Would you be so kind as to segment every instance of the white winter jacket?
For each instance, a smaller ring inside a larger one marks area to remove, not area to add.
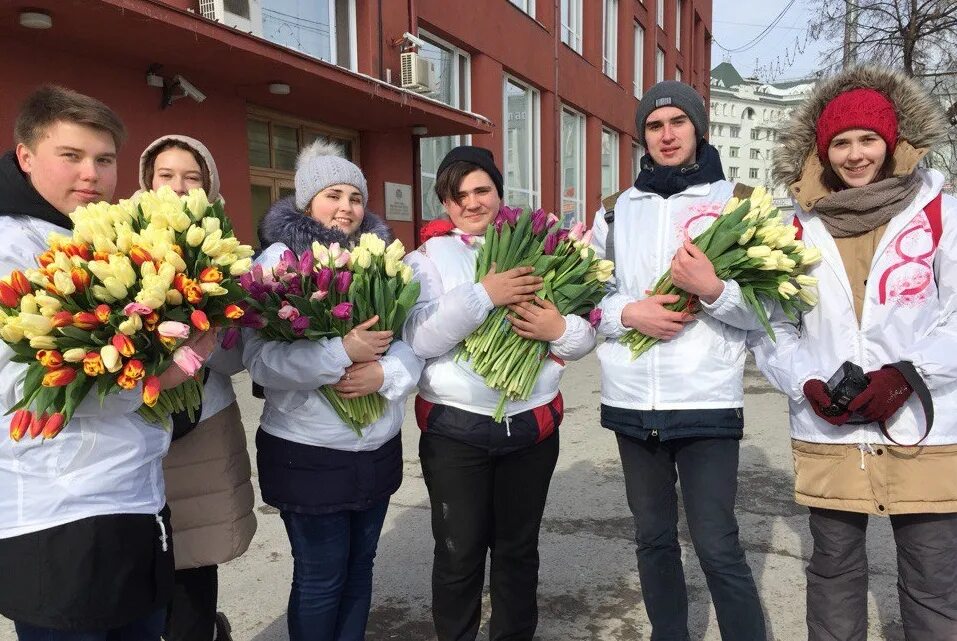
[[[744,300],[737,282],[729,280],[719,298],[711,306],[702,302],[702,311],[673,340],[660,342],[639,358],[632,361],[629,347],[617,341],[628,329],[622,324],[621,315],[626,304],[647,298],[647,293],[666,270],[685,236],[693,237],[705,230],[720,214],[733,192],[733,183],[720,181],[715,183],[696,185],[668,198],[631,188],[622,193],[616,201],[613,227],[615,270],[611,291],[601,303],[602,319],[598,332],[608,338],[597,350],[601,366],[601,403],[609,406],[637,410],[717,409],[743,407],[743,376],[747,331],[759,327],[757,318]],[[595,214],[592,241],[600,254],[604,255],[608,230],[603,207]]]
[[[110,395],[101,405],[94,391],[78,407],[73,417],[56,438],[47,441],[25,437],[16,443],[7,436],[12,415],[6,412],[21,398],[26,365],[12,362],[13,352],[0,342],[0,486],[0,539],[42,530],[89,517],[112,514],[157,514],[164,505],[164,483],[161,462],[170,443],[170,431],[147,423],[135,412],[142,405],[141,388]],[[49,232],[70,235],[68,230],[34,218],[0,216],[0,274],[36,266],[35,256],[45,249]]]
[[[484,238],[474,236],[472,245],[464,242],[462,233],[456,230],[450,235],[432,238],[405,258],[421,284],[420,298],[409,314],[404,329],[404,338],[418,356],[427,360],[419,385],[419,395],[429,402],[445,405],[488,416],[493,415],[500,399],[500,392],[488,387],[481,376],[475,373],[467,361],[456,359],[458,345],[483,323],[494,307],[484,287],[475,281],[476,254]],[[561,360],[577,360],[586,355],[595,346],[595,331],[585,318],[568,314],[564,335],[549,344],[550,353]],[[547,404],[557,396],[564,365],[551,358],[547,358],[528,400],[507,402],[505,413],[510,416]]]
[[[383,417],[364,429],[361,438],[339,418],[335,411],[318,390],[322,385],[336,385],[352,362],[344,349],[342,339],[301,340],[291,343],[262,340],[254,330],[243,330],[243,362],[253,380],[265,388],[265,404],[261,420],[261,428],[271,435],[301,444],[347,451],[374,451],[399,433],[403,419],[405,397],[414,389],[422,369],[422,362],[405,343],[396,339],[379,362],[383,368],[384,380],[379,392],[388,402]],[[269,246],[255,261],[267,269],[275,265],[287,247],[280,242]]]
[[[803,228],[803,242],[822,251],[822,261],[809,272],[819,279],[819,304],[802,317],[800,327],[775,317],[776,344],[756,333],[752,341],[758,364],[770,381],[790,398],[791,436],[797,440],[821,443],[888,443],[876,423],[836,428],[816,416],[803,395],[803,385],[810,379],[828,380],[844,361],[855,362],[867,372],[898,361],[912,361],[931,391],[936,416],[933,430],[923,445],[957,444],[957,321],[957,199],[944,195],[942,210],[942,236],[936,251],[932,251],[932,234],[924,208],[941,190],[944,178],[938,171],[916,170],[923,184],[913,203],[890,221],[876,250],[866,286],[861,320],[858,325],[850,284],[834,240],[814,212],[797,214]],[[924,413],[915,393],[886,426],[899,443],[914,443],[924,434]]]

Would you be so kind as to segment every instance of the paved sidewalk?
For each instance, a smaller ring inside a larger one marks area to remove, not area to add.
[[[539,639],[543,641],[626,641],[651,638],[635,567],[632,519],[625,502],[624,487],[614,436],[598,425],[598,366],[594,355],[570,365],[563,381],[567,416],[561,429],[562,451],[552,484],[542,532]],[[784,397],[772,391],[762,377],[750,373],[746,380],[746,436],[742,444],[739,503],[741,535],[761,593],[769,624],[769,639],[794,641],[805,638],[804,569],[810,546],[805,510],[792,501],[792,474]],[[368,640],[432,641],[429,581],[432,545],[428,501],[417,458],[417,431],[411,419],[404,426],[405,479],[391,505],[380,542]],[[220,608],[230,616],[236,641],[280,641],[286,639],[285,611],[292,566],[285,534],[276,510],[257,502],[259,529],[248,554],[220,568]],[[871,525],[868,548],[871,568],[871,641],[903,641],[897,604],[895,555],[888,519],[874,519]],[[719,634],[704,579],[693,553],[685,557],[691,612],[691,637],[697,641],[719,641]],[[261,402],[250,396],[248,378],[244,373],[234,378],[252,451]],[[0,622],[0,641],[13,641],[12,625]],[[690,540],[682,523],[682,542],[690,550]],[[485,624],[478,638],[487,639]]]

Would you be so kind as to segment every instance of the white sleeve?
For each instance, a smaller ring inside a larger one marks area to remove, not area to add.
[[[406,343],[400,340],[395,340],[391,345],[389,349],[379,362],[383,371],[383,383],[378,392],[389,401],[400,400],[412,392],[416,387],[424,365],[424,360],[418,357]]]
[[[218,343],[216,347],[208,360],[204,365],[213,371],[227,376],[231,376],[238,373],[244,369],[242,358],[242,353],[243,347],[241,340],[229,350],[225,349]]]
[[[803,387],[805,383],[812,379],[826,380],[827,376],[822,374],[818,365],[807,350],[801,347],[800,331],[796,324],[785,316],[779,305],[776,305],[770,319],[772,328],[775,334],[775,341],[770,338],[763,328],[748,331],[747,343],[754,355],[757,366],[774,387],[795,401],[804,401]]]
[[[744,298],[739,284],[734,279],[723,280],[724,288],[721,294],[713,303],[709,304],[701,300],[701,309],[717,320],[741,330],[754,330],[763,328],[760,321],[752,308]]]
[[[446,354],[482,324],[494,306],[485,289],[480,283],[466,283],[445,292],[439,271],[431,260],[418,250],[408,254],[404,260],[410,265],[421,287],[419,299],[410,311],[403,328],[403,339],[421,359],[433,358]]]
[[[606,284],[606,294],[598,306],[602,313],[601,320],[597,329],[597,333],[608,338],[619,338],[630,330],[621,323],[621,315],[625,306],[635,300],[617,292],[616,276],[613,272],[612,278]],[[592,230],[592,244],[599,257],[605,258],[607,241],[608,227],[604,218],[605,210],[602,206],[595,214]]]
[[[352,362],[345,350],[341,338],[296,341],[291,343],[263,340],[253,329],[243,329],[243,362],[253,381],[267,388],[287,390],[313,390],[325,385],[333,385],[341,379],[346,369]]]
[[[594,349],[596,342],[596,331],[587,320],[577,315],[564,315],[566,324],[565,331],[562,336],[555,340],[550,342],[550,351],[557,357],[567,361],[577,360],[582,358]]]

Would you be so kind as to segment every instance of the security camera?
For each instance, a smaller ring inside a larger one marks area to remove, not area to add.
[[[427,43],[416,36],[408,32],[403,33],[403,38],[409,42],[419,47],[425,47]]]
[[[184,95],[189,97],[198,103],[202,102],[206,99],[206,95],[181,75],[178,74],[173,77],[173,84],[181,89]]]

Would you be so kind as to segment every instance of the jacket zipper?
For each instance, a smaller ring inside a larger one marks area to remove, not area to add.
[[[662,261],[664,254],[664,231],[670,223],[670,207],[667,199],[662,199],[661,207],[664,207],[664,223],[661,225],[662,217],[658,216],[659,222],[657,245],[658,252],[657,267],[658,274],[664,273]],[[652,349],[652,356],[651,399],[651,406],[652,410],[656,409],[658,372],[659,368],[658,350]]]

